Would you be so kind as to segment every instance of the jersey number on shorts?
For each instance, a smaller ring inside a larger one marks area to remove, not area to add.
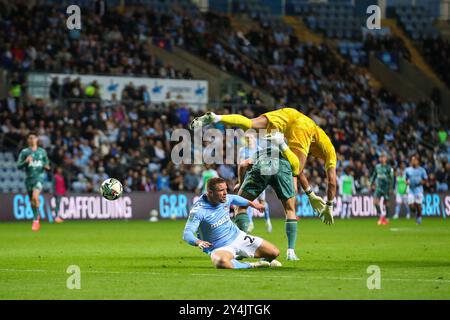
[[[248,239],[252,245],[253,241],[254,243],[255,238],[253,238],[247,235],[247,236],[244,237],[244,240],[247,240]]]

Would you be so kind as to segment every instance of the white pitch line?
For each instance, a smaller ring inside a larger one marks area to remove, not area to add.
[[[164,275],[187,276],[187,275],[194,276],[203,276],[220,277],[229,278],[229,275],[219,274],[198,273],[188,274],[173,273],[149,272],[139,272],[117,271],[95,270],[88,270],[81,273],[113,274],[119,274],[150,275]],[[450,283],[450,279],[423,279],[387,278],[382,278],[382,281],[400,281],[427,282]],[[255,277],[259,279],[262,278],[293,278],[293,276],[281,275],[266,276],[259,273],[255,274],[237,274],[233,273],[232,277],[236,277],[249,278]],[[359,281],[363,281],[367,280],[366,278],[350,277],[307,277],[302,279],[311,280],[319,280],[323,279],[328,280],[336,280]],[[32,272],[55,273],[62,273],[54,270],[32,269],[0,269],[0,272]]]
[[[388,278],[381,278],[382,281],[403,281],[426,282],[446,282],[450,283],[450,280],[446,279],[410,279]],[[308,277],[303,279],[319,280],[321,279],[332,280],[351,280],[366,281],[368,278],[348,277]],[[191,274],[197,276],[208,276],[223,277],[227,277],[220,274]],[[259,274],[247,275],[241,274],[243,275],[232,275],[238,277],[255,277],[255,276],[264,278],[266,277],[262,276]],[[272,277],[281,278],[293,278],[292,276],[274,275],[266,278],[274,278]]]

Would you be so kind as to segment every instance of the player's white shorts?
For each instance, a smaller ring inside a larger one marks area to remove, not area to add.
[[[234,255],[234,257],[239,256],[246,258],[253,258],[257,249],[262,245],[263,239],[259,237],[247,234],[241,230],[236,239],[232,243],[228,245],[223,247],[217,248],[211,252],[211,254],[219,250],[224,250],[228,251]]]
[[[415,203],[418,204],[422,204],[423,200],[423,193],[413,194],[409,193],[411,194],[408,194],[408,204],[410,205]]]
[[[342,198],[342,202],[347,203],[351,203],[352,201],[352,195],[343,195]]]
[[[399,204],[408,204],[408,194],[400,195],[401,194],[396,194],[396,203]]]

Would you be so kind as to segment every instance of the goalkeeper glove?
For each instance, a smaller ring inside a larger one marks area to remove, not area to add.
[[[333,211],[333,203],[330,201],[329,200],[326,204],[324,209],[319,213],[319,217],[323,223],[327,224],[329,225],[334,224]]]
[[[308,189],[310,190],[305,191],[309,199],[311,205],[314,210],[320,213],[321,211],[325,209],[325,201],[319,196],[315,195],[315,194],[312,190]]]
[[[283,133],[277,131],[277,132],[265,134],[264,139],[265,139],[272,142],[274,145],[279,146],[283,144],[285,144],[284,135]]]

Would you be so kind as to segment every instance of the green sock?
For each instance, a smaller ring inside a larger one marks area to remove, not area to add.
[[[55,217],[59,217],[59,211],[61,199],[62,198],[58,197],[56,199],[55,215]]]
[[[249,220],[248,216],[246,212],[244,212],[244,213],[236,215],[235,219],[235,223],[241,231],[246,232],[247,232],[249,224]]]
[[[380,206],[378,203],[376,206],[375,204],[376,212],[377,212],[377,216],[381,216],[381,211]]]
[[[389,218],[390,215],[389,208],[386,204],[385,206],[385,210],[386,214],[385,217],[388,218]]]
[[[295,249],[296,240],[297,236],[297,220],[295,219],[286,219],[285,224],[285,228],[286,234],[288,241],[288,248],[291,249]]]
[[[38,208],[32,207],[33,214],[34,216],[34,220],[37,220],[39,216],[39,212]]]

